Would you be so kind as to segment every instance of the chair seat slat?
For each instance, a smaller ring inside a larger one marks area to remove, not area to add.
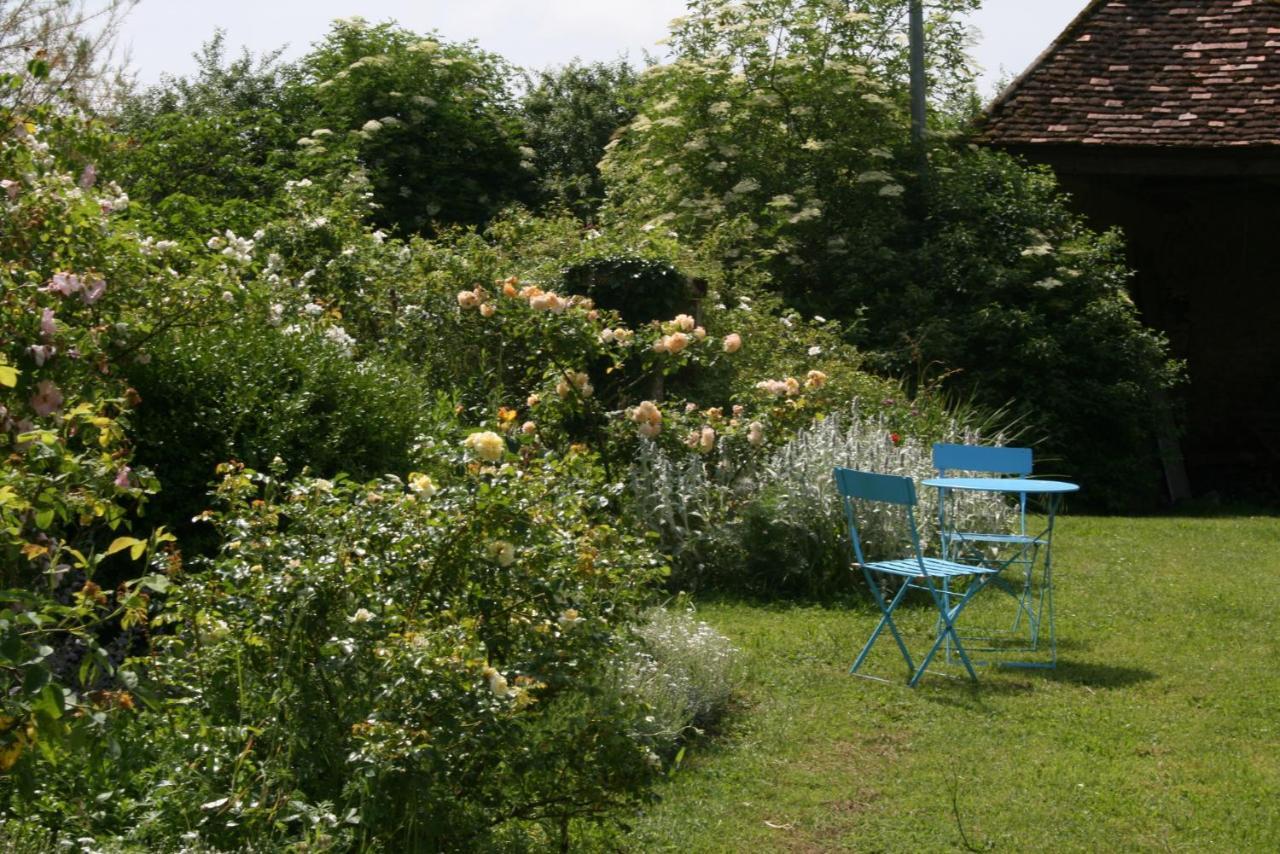
[[[888,561],[878,561],[865,564],[866,569],[907,577],[922,578],[927,573],[932,576],[943,577],[955,577],[996,574],[997,569],[958,563],[935,558],[924,558],[924,572],[916,559],[904,559]]]
[[[941,535],[949,541],[958,540],[1016,544],[1031,544],[1044,542],[1037,537],[1017,534],[998,534],[949,531]]]

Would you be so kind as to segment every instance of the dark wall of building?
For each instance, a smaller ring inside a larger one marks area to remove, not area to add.
[[[1190,382],[1178,395],[1184,431],[1181,444],[1193,495],[1210,494],[1274,502],[1280,499],[1280,182],[1273,178],[1216,178],[1059,174],[1064,188],[1073,195],[1073,205],[1097,227],[1120,226],[1125,233],[1135,277],[1132,292],[1146,322],[1168,334],[1175,354],[1187,362]]]

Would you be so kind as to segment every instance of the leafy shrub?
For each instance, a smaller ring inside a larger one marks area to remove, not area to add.
[[[698,294],[689,279],[670,263],[639,258],[606,257],[589,259],[568,268],[562,274],[565,285],[570,292],[591,297],[601,307],[617,311],[629,323],[637,325],[673,317],[680,313],[693,313]]]
[[[42,776],[40,769],[70,754],[99,763],[119,749],[116,727],[144,689],[134,668],[123,667],[118,642],[146,625],[150,596],[165,586],[163,577],[136,577],[139,559],[169,545],[173,536],[157,529],[148,537],[131,535],[157,483],[134,459],[127,430],[138,395],[121,380],[120,368],[139,352],[149,335],[209,309],[209,288],[235,285],[226,273],[194,261],[199,277],[171,270],[154,245],[122,227],[119,214],[129,201],[116,185],[99,181],[91,157],[106,147],[101,126],[80,116],[42,107],[18,114],[0,105],[0,367],[0,574],[0,789],[6,797],[30,796]]]
[[[905,369],[909,360],[957,368],[948,384],[990,408],[1011,404],[1030,434],[1039,438],[1037,457],[1083,484],[1085,499],[1107,509],[1152,505],[1159,493],[1152,395],[1173,385],[1181,372],[1169,356],[1164,336],[1143,326],[1126,286],[1130,274],[1118,233],[1095,234],[1068,210],[1049,171],[1024,167],[1002,153],[937,152],[934,172],[925,191],[930,216],[920,227],[918,250],[901,255],[899,270],[862,294],[868,308],[867,344],[887,354],[890,369]],[[893,281],[910,281],[912,286],[893,300],[886,296]]]
[[[203,241],[211,230],[251,234],[281,210],[281,193],[288,179],[300,177],[309,152],[296,141],[312,131],[314,106],[307,98],[297,66],[279,62],[279,52],[255,59],[247,53],[228,60],[224,33],[216,32],[196,56],[197,68],[190,77],[163,76],[161,82],[127,98],[116,121],[129,142],[114,149],[107,165],[126,185],[137,204],[131,216],[167,237]]]
[[[178,331],[151,343],[149,362],[130,366],[129,377],[142,399],[133,430],[139,459],[157,473],[165,487],[156,500],[157,512],[171,524],[190,519],[206,505],[205,494],[218,463],[235,458],[252,467],[266,468],[276,456],[290,461],[296,471],[307,468],[315,475],[331,477],[342,471],[355,478],[410,470],[411,452],[435,400],[408,369],[374,359],[355,362],[345,341],[309,323],[279,328],[251,315],[220,325]]]
[[[375,221],[402,234],[426,233],[442,223],[480,224],[529,190],[532,151],[522,150],[521,129],[510,89],[513,71],[502,58],[466,43],[450,43],[433,34],[420,35],[391,24],[372,24],[355,17],[338,22],[301,62],[311,82],[310,95],[320,121],[340,139],[339,144],[353,146],[368,173],[377,207]]]
[[[223,543],[217,556],[187,563],[169,601],[147,670],[165,699],[160,712],[147,712],[132,749],[151,757],[151,767],[122,780],[88,769],[63,783],[66,797],[90,799],[100,785],[120,790],[103,825],[124,828],[136,845],[165,845],[188,828],[187,842],[226,850],[304,842],[322,847],[392,850],[514,850],[562,833],[571,819],[603,821],[639,796],[652,773],[651,741],[638,734],[644,707],[611,689],[611,666],[661,567],[643,545],[602,523],[588,487],[597,475],[587,454],[556,462],[474,442],[464,454],[452,442],[432,452],[427,473],[362,483],[343,478],[291,480],[226,464],[217,509],[205,514]]]
[[[763,266],[777,289],[802,311],[828,314],[850,305],[841,301],[851,280],[893,257],[892,237],[907,214],[902,205],[909,166],[897,160],[908,148],[906,46],[883,36],[896,30],[905,5],[897,0],[865,0],[851,5],[817,0],[750,0],[735,4],[694,0],[686,15],[673,21],[669,39],[674,62],[649,68],[637,83],[637,115],[611,145],[601,166],[608,190],[604,221],[615,215],[700,239],[741,218],[747,225],[722,257],[730,265]],[[963,86],[967,72],[960,58],[967,34],[960,15],[974,0],[943,0],[932,7],[927,61],[936,94]]]

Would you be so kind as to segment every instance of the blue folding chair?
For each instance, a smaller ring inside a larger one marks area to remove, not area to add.
[[[947,477],[950,471],[1004,475],[1026,478],[1031,475],[1034,466],[1031,448],[983,446],[938,443],[933,446],[932,460],[939,477]],[[1019,528],[1017,534],[1002,534],[987,532],[960,532],[941,527],[944,555],[951,553],[953,544],[986,543],[1000,545],[1023,545],[1035,543],[1035,538],[1028,536],[1026,514],[1027,494],[1022,492],[1019,496]],[[939,500],[940,526],[945,521],[943,501]]]
[[[846,515],[856,564],[862,571],[882,616],[849,671],[856,675],[885,627],[890,630],[908,667],[908,685],[915,687],[945,640],[949,640],[972,680],[977,681],[977,676],[956,631],[955,622],[966,605],[998,575],[1000,568],[968,564],[924,556],[915,519],[916,492],[911,478],[836,468],[834,474]],[[855,504],[861,501],[896,505],[902,507],[911,536],[914,554],[907,558],[869,562],[865,558],[859,533]],[[911,588],[927,591],[938,611],[937,632],[934,640],[917,667],[893,618],[893,614]],[[904,582],[887,604],[874,573],[896,576]],[[969,579],[963,591],[952,589],[952,582]]]
[[[969,531],[958,530],[947,523],[947,497],[945,489],[939,493],[939,527],[943,557],[959,562],[986,565],[998,563],[1002,570],[1012,566],[1020,568],[1024,574],[1022,590],[1017,591],[1003,578],[998,581],[999,585],[1020,602],[1013,628],[1016,632],[1024,615],[1032,622],[1033,636],[1039,634],[1032,606],[1033,573],[1038,550],[1044,543],[1043,537],[1027,533],[1027,492],[1018,493],[1018,529],[1012,533]],[[972,474],[990,474],[1020,478],[1029,477],[1033,470],[1033,457],[1031,448],[936,443],[933,447],[932,460],[939,477],[948,477],[950,472],[964,472]]]

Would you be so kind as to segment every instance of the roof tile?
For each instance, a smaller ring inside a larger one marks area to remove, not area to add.
[[[1274,94],[1280,91],[1280,6],[1277,0],[1093,0],[1037,61],[988,108],[977,139],[994,144],[1071,144],[1197,148],[1280,146],[1280,107]]]

